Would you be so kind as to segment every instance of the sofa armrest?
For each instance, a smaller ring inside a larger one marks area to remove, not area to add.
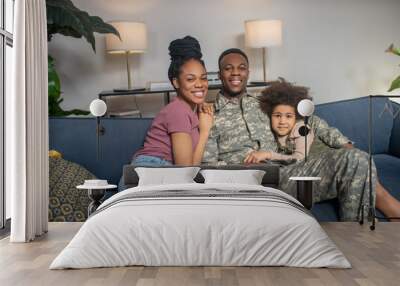
[[[400,104],[393,102],[392,101],[393,109],[393,114],[394,118],[393,121],[393,125],[390,139],[389,152],[392,155],[400,158]]]

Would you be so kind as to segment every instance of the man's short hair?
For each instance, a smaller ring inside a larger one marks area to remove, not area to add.
[[[220,70],[221,68],[221,62],[224,57],[229,54],[239,54],[243,56],[246,60],[247,63],[249,63],[247,55],[240,49],[236,48],[230,48],[221,53],[220,57],[219,55],[218,64]]]

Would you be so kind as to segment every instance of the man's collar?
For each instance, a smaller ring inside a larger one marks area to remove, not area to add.
[[[214,106],[215,106],[215,110],[218,111],[224,107],[228,104],[234,104],[238,105],[244,97],[249,96],[245,90],[242,94],[241,94],[235,97],[231,97],[227,96],[224,95],[222,90],[221,89],[217,95],[216,100]]]

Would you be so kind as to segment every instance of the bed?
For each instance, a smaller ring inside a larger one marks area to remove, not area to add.
[[[350,264],[343,254],[330,239],[312,215],[294,198],[277,189],[260,185],[231,183],[196,183],[165,184],[137,186],[121,192],[105,201],[86,222],[72,240],[50,265],[50,269],[113,267],[134,265],[155,266],[277,266],[351,268]]]

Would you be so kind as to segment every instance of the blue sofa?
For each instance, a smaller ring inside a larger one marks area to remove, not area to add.
[[[400,105],[385,98],[374,97],[371,102],[372,110],[372,149],[373,159],[376,165],[379,180],[384,187],[395,197],[400,200]],[[368,153],[368,131],[369,97],[364,97],[355,99],[340,101],[332,103],[322,104],[316,106],[316,114],[327,121],[329,125],[334,126],[354,142],[356,147]],[[336,200],[316,204],[313,209],[314,214],[322,221],[334,221],[338,219],[336,210],[337,204]],[[378,215],[383,216],[379,211]]]
[[[96,155],[96,120],[92,118],[56,118],[50,118],[49,127],[49,138],[50,148],[60,151],[65,159],[78,163],[100,178],[108,179],[112,183],[117,184],[122,173],[122,166],[129,163],[133,153],[142,146],[147,130],[151,124],[152,118],[105,118],[100,121],[105,128],[105,133],[100,140],[100,159]],[[374,144],[373,149],[374,159],[378,170],[378,174],[381,182],[396,198],[400,199],[400,114],[394,119],[389,110],[395,111],[400,109],[400,105],[383,98],[373,99],[373,118],[374,126],[373,131]],[[326,120],[329,124],[338,128],[355,143],[356,147],[368,152],[368,97],[317,105],[316,114]],[[318,219],[322,221],[337,221],[337,202],[333,200],[315,205],[312,210]]]

